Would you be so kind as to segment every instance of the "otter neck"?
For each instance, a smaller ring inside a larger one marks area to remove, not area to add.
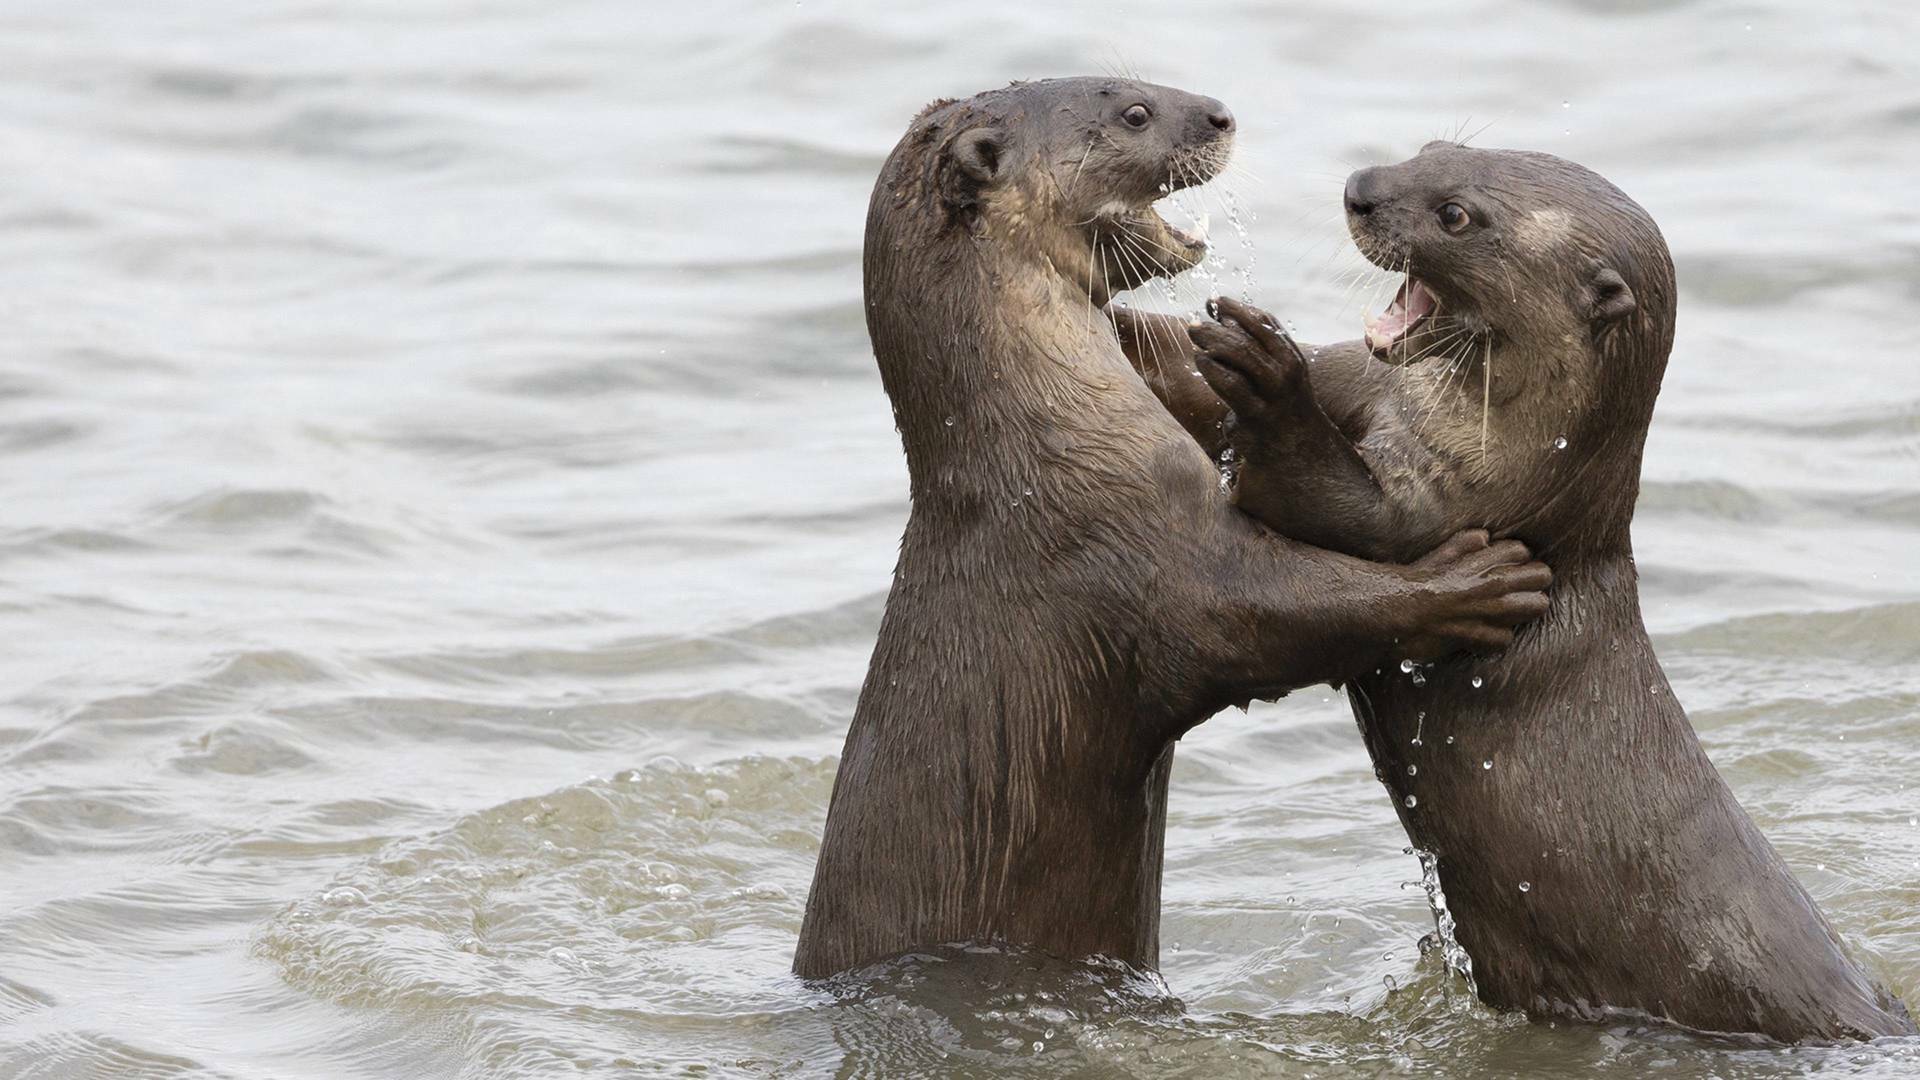
[[[989,236],[959,238],[932,274],[923,260],[909,275],[893,276],[890,252],[870,253],[867,269],[868,324],[905,452],[914,502],[1008,496],[1026,490],[1045,457],[1069,445],[1075,430],[1106,411],[1096,400],[1120,392],[1133,377],[1108,321],[1094,305],[1083,282],[1075,283],[1052,261]]]
[[[1585,340],[1499,335],[1470,349],[1455,364],[1423,363],[1406,396],[1418,436],[1434,454],[1458,462],[1474,522],[1529,541],[1538,553],[1557,559],[1613,559],[1631,554],[1628,527],[1637,496],[1639,469],[1654,396],[1598,363]]]

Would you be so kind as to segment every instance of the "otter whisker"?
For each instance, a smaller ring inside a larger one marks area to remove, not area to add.
[[[1342,287],[1341,295],[1335,309],[1343,315],[1351,311],[1360,291],[1364,288],[1371,288],[1373,284],[1373,275],[1377,273],[1377,268],[1362,260],[1342,274],[1335,283]]]
[[[1447,399],[1449,385],[1462,366],[1457,358],[1453,360],[1424,386],[1420,405],[1417,409],[1413,423],[1416,428],[1424,431],[1437,410]]]
[[[1088,296],[1092,307],[1102,306],[1094,289],[1095,255],[1100,251],[1100,234],[1096,229],[1091,236],[1087,258],[1088,268]],[[1088,319],[1087,334],[1092,335],[1092,323],[1094,315],[1090,314]],[[1109,282],[1105,291],[1110,301],[1112,292]]]
[[[1230,175],[1238,179],[1244,179],[1258,185],[1264,186],[1266,182],[1263,177],[1254,172],[1242,163],[1239,159],[1228,154],[1217,164],[1222,176]]]
[[[1430,404],[1421,414],[1419,425],[1423,429],[1428,421],[1432,419],[1441,406],[1450,406],[1473,365],[1464,351],[1455,356],[1433,385],[1429,387],[1431,394]],[[1470,348],[1474,341],[1469,337],[1464,343],[1464,348]]]
[[[1175,294],[1172,298],[1176,306],[1184,306],[1190,310],[1197,307],[1194,284],[1183,275],[1153,272],[1154,261],[1146,247],[1151,246],[1171,255],[1179,255],[1150,239],[1130,232],[1121,234],[1124,243],[1131,246],[1143,266],[1141,273],[1142,285],[1156,277],[1163,277],[1170,291]]]
[[[1492,338],[1488,336],[1486,346],[1483,367],[1483,407],[1481,429],[1481,455],[1483,462],[1486,458],[1489,426],[1492,370],[1491,348]]]
[[[1108,269],[1106,258],[1106,247],[1097,245],[1096,250],[1099,256],[1100,266],[1100,272],[1105,300],[1100,306],[1104,307],[1106,303],[1111,302],[1114,293],[1113,282]]]
[[[1392,276],[1390,271],[1383,271],[1368,260],[1360,270],[1360,276],[1356,279],[1355,286],[1345,303],[1350,305],[1355,299],[1359,300],[1365,309],[1370,310],[1379,303],[1383,290],[1392,286]]]
[[[1510,294],[1510,301],[1517,305],[1517,298],[1510,266],[1500,245],[1496,244],[1493,249],[1499,262]]]
[[[1147,245],[1177,259],[1183,257],[1186,253],[1169,248],[1155,240],[1137,233],[1129,229],[1122,228],[1115,231],[1115,235],[1133,243]]]
[[[1360,286],[1367,276],[1366,268],[1350,267],[1335,274],[1333,285],[1340,292],[1335,306],[1337,311],[1344,313],[1354,293]]]
[[[1340,248],[1331,236],[1322,236],[1321,238],[1301,248],[1291,264],[1297,267],[1307,258],[1324,252],[1324,263],[1331,264],[1332,259],[1340,255]]]
[[[1134,245],[1132,235],[1122,229],[1111,234],[1114,241],[1113,250],[1117,260],[1124,260],[1124,265],[1130,274],[1128,289],[1137,289],[1156,276],[1136,257],[1137,249]]]
[[[1069,193],[1076,189],[1082,172],[1093,147],[1095,140],[1089,139],[1087,145],[1076,166],[1075,172],[1069,184]]]
[[[1152,320],[1145,320],[1143,329],[1144,337],[1135,339],[1144,342],[1146,354],[1153,362],[1155,371],[1164,385],[1165,375],[1161,360],[1159,341]],[[1145,272],[1139,265],[1132,254],[1123,245],[1115,247],[1114,252],[1116,259],[1121,260],[1129,267],[1132,274],[1140,276],[1145,281]],[[1102,256],[1104,266],[1105,253],[1103,249]]]
[[[1411,332],[1419,329],[1419,324],[1414,324],[1401,334],[1399,339],[1404,365],[1413,362],[1410,358],[1414,345],[1413,339],[1415,335]],[[1398,290],[1405,290],[1411,299],[1411,285],[1414,279],[1410,251],[1405,265],[1404,276]]]
[[[1469,335],[1469,331],[1463,328],[1453,330],[1422,346],[1419,352],[1409,361],[1416,364],[1422,363],[1440,354],[1441,350],[1451,343]]]

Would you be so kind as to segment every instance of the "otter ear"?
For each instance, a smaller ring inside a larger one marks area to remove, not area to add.
[[[1631,290],[1619,273],[1610,267],[1596,263],[1590,272],[1586,286],[1589,322],[1597,328],[1608,325],[1632,313],[1638,304]]]
[[[977,183],[984,185],[992,183],[1000,174],[1005,143],[1005,135],[994,127],[976,127],[961,133],[949,146],[948,153],[959,170]]]

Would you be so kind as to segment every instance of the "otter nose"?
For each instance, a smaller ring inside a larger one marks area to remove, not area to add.
[[[1224,133],[1231,133],[1235,127],[1235,119],[1230,110],[1223,104],[1217,101],[1212,101],[1207,116],[1208,121],[1215,130]]]
[[[1382,200],[1382,186],[1379,167],[1370,167],[1355,171],[1347,180],[1344,191],[1344,201],[1347,212],[1352,215],[1365,216],[1371,213]]]

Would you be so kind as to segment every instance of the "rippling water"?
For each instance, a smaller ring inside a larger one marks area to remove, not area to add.
[[[1441,132],[1569,154],[1615,178],[1663,223],[1681,270],[1680,336],[1651,440],[1636,539],[1656,643],[1716,762],[1867,964],[1913,1001],[1920,990],[1920,207],[1919,17],[1892,5],[1483,3],[1466,7],[960,4],[911,15],[872,3],[203,2],[0,5],[0,308],[0,638],[0,1074],[11,1076],[458,1076],[819,1074],[1676,1076],[1911,1075],[1914,1045],[1775,1052],[1632,1031],[1536,1026],[1474,1005],[1415,942],[1433,926],[1411,858],[1342,703],[1323,690],[1207,723],[1182,745],[1169,816],[1163,982],[1023,957],[941,953],[822,989],[785,976],[839,745],[875,630],[905,508],[904,468],[862,328],[858,269],[864,199],[879,162],[920,104],[1020,78],[1124,68],[1227,100],[1240,114],[1251,253],[1227,240],[1219,282],[1287,312],[1310,339],[1352,336],[1368,287],[1351,290],[1335,194],[1350,165],[1402,157]]]

